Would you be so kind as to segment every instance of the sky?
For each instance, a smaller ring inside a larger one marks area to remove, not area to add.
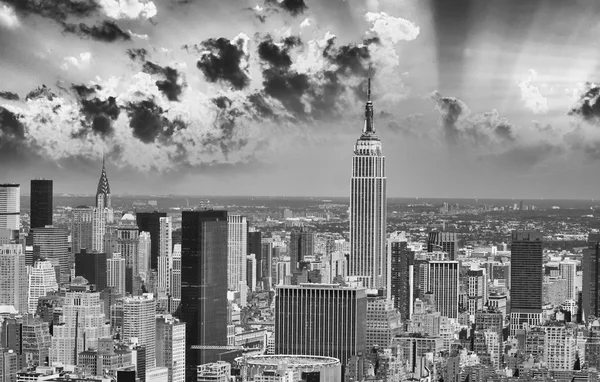
[[[375,125],[387,159],[388,196],[397,197],[598,199],[600,186],[600,88],[596,83],[600,66],[600,2],[591,0],[196,0],[0,0],[0,182],[20,183],[25,195],[33,178],[53,179],[56,193],[95,193],[104,154],[112,194],[250,195],[273,196],[348,196],[353,146],[363,127],[367,77],[372,75]]]

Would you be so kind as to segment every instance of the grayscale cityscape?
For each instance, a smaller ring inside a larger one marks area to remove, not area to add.
[[[600,31],[600,0],[0,0],[0,382],[435,382],[600,381],[600,199],[600,101],[598,35]]]

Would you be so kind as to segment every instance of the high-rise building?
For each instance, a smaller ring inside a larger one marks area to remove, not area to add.
[[[390,281],[390,291],[389,296],[394,297],[394,305],[399,311],[403,320],[408,320],[412,315],[413,305],[416,298],[414,294],[414,269],[415,253],[408,246],[407,240],[390,240],[388,243],[388,250],[391,254],[390,259],[390,268],[391,272]]]
[[[351,357],[365,351],[366,341],[367,296],[364,288],[341,287],[340,285],[312,284],[303,284],[299,286],[282,286],[277,288],[275,303],[275,354],[310,355],[327,356],[337,358],[345,365]]]
[[[78,253],[83,249],[91,251],[93,247],[93,237],[94,215],[94,208],[90,207],[80,206],[71,210],[71,231],[72,249],[73,253]]]
[[[582,296],[583,320],[587,322],[589,316],[600,317],[600,234],[589,234],[588,239],[588,248],[584,251],[582,265]]]
[[[30,217],[30,228],[38,228],[53,225],[53,181],[44,179],[36,179],[31,181]]]
[[[28,283],[27,268],[25,262],[25,255],[23,252],[23,246],[19,244],[5,244],[0,247],[0,305],[9,305],[14,307],[20,314],[27,314],[28,310],[28,297],[27,299]]]
[[[120,253],[114,253],[112,257],[106,260],[107,276],[107,287],[113,288],[114,294],[118,295],[125,296],[126,292],[126,262]]]
[[[247,256],[246,272],[247,286],[250,291],[254,292],[256,288],[257,282],[257,263],[256,259],[255,254],[252,254]]]
[[[171,288],[173,268],[172,221],[171,217],[161,217],[159,220],[160,225],[158,266],[157,279],[157,297],[159,305],[168,307],[169,299],[171,295]]]
[[[100,293],[87,291],[79,291],[75,292],[67,292],[62,299],[62,318],[60,323],[55,323],[53,327],[52,345],[50,352],[50,360],[51,364],[57,362],[66,365],[77,365],[79,353],[88,350],[96,350],[98,347],[98,340],[101,338],[106,338],[111,336],[110,325],[106,323],[103,304],[100,299]]]
[[[247,254],[255,254],[257,262],[257,279],[260,283],[263,278],[264,260],[262,254],[262,236],[261,232],[257,230],[253,227],[249,227],[247,235]]]
[[[169,312],[176,312],[178,308],[181,301],[181,244],[175,244],[173,251],[173,259],[171,276],[170,291],[170,295],[172,296],[170,300]]]
[[[430,261],[428,273],[429,283],[429,292],[433,293],[433,298],[437,309],[442,315],[449,318],[458,318],[459,298],[460,283],[459,282],[459,270],[460,266],[458,261]]]
[[[448,260],[457,260],[458,258],[457,254],[458,246],[457,237],[456,233],[444,232],[430,232],[428,236],[427,249],[428,252],[436,252],[440,251],[448,253]]]
[[[512,231],[511,258],[511,284],[510,295],[511,323],[510,327],[511,335],[515,334],[517,329],[521,329],[526,325],[539,325],[541,320],[542,306],[543,276],[543,236],[541,232],[531,231]]]
[[[49,261],[40,260],[36,262],[30,271],[29,275],[28,304],[28,313],[35,314],[37,309],[39,297],[46,296],[48,292],[58,291],[58,284],[56,278],[56,272],[51,262]]]
[[[105,163],[105,159],[103,156],[102,169],[100,178],[98,184],[96,196],[96,207],[101,210],[105,208],[111,208],[112,204],[111,201],[111,197],[110,188],[106,172]]]
[[[147,232],[139,232],[138,257],[137,261],[138,265],[138,273],[146,279],[150,276],[151,270],[150,266],[151,242],[150,234]]]
[[[393,338],[400,334],[403,329],[400,313],[394,307],[394,302],[382,294],[380,295],[367,295],[366,334],[366,350],[371,349],[375,346],[382,348],[386,348],[390,346]]]
[[[169,382],[185,382],[185,324],[170,315],[160,315],[156,317],[156,367],[167,367],[169,371]]]
[[[246,275],[247,243],[247,232],[248,234],[247,219],[245,216],[237,215],[228,215],[228,288],[231,290],[238,290],[240,283],[247,284]]]
[[[361,137],[357,140],[352,161],[352,169],[350,201],[350,245],[349,276],[359,277],[365,287],[377,289],[385,287],[386,283],[385,277],[387,272],[385,244],[386,244],[386,216],[387,210],[385,160],[383,155],[381,143],[376,133],[373,118],[373,104],[371,100],[370,79],[369,80],[367,101],[365,109],[365,121]]]
[[[487,283],[485,269],[471,269],[467,271],[467,283],[468,290],[466,291],[467,297],[467,304],[466,308],[470,315],[474,315],[477,311],[482,310],[487,301]]]
[[[0,184],[0,229],[19,230],[20,228],[20,184]]]
[[[84,277],[91,284],[95,285],[97,291],[103,291],[107,286],[107,256],[105,253],[91,252],[87,252],[84,248],[80,252],[75,254],[75,275]]]
[[[60,228],[50,226],[33,229],[33,245],[39,247],[39,254],[40,258],[50,261],[54,267],[59,267],[60,271],[60,279],[56,278],[58,282],[69,282],[70,274],[72,264],[71,259],[71,253],[69,249],[68,232]]]
[[[145,361],[146,371],[155,368],[156,358],[156,302],[153,295],[144,293],[142,296],[125,297],[121,301],[123,308],[123,320],[122,335],[123,339],[137,338],[138,344],[145,347]]]
[[[150,268],[154,270],[158,270],[158,256],[161,254],[159,249],[160,245],[161,226],[160,219],[167,217],[167,213],[155,211],[153,212],[140,212],[136,213],[136,219],[139,231],[149,232],[151,242],[150,255]]]
[[[575,363],[577,356],[577,351],[576,340],[570,330],[570,329],[564,326],[548,326],[543,328],[545,332],[544,345],[544,362],[550,370],[574,370]]]
[[[565,279],[567,284],[566,293],[566,300],[576,300],[577,296],[577,291],[575,286],[577,274],[577,267],[578,263],[574,261],[567,261],[560,262],[560,268],[561,278]]]
[[[299,231],[292,231],[290,235],[290,243],[288,247],[288,251],[290,258],[290,264],[292,272],[297,272],[300,263],[304,261],[307,257],[312,257],[314,254],[314,233],[308,231],[305,227],[301,227]]]
[[[179,308],[179,318],[186,323],[186,380],[192,380],[196,375],[196,366],[218,360],[217,352],[204,350],[193,350],[189,347],[194,345],[223,346],[227,344],[227,288],[228,228],[227,211],[207,210],[203,211],[182,211],[181,279],[181,300]]]
[[[49,331],[49,324],[32,315],[23,316],[22,333],[22,352],[26,355],[26,359],[31,360],[27,362],[34,366],[43,366],[49,357],[49,351],[51,344],[51,335]]]
[[[141,286],[139,282],[139,266],[138,262],[139,248],[139,231],[134,216],[131,214],[125,214],[122,217],[117,228],[117,250],[125,260],[126,268],[126,292],[135,295],[139,295],[141,292]]]

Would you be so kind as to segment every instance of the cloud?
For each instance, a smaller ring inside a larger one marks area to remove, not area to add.
[[[115,19],[135,19],[140,18],[149,19],[157,15],[157,9],[155,5],[152,1],[142,0],[98,0],[98,1],[104,12],[109,17]]]
[[[311,19],[309,18],[307,18],[299,25],[301,29],[309,27],[311,24]]]
[[[19,95],[13,92],[7,91],[0,91],[0,98],[1,98],[12,101],[16,101],[20,100],[20,99]]]
[[[150,37],[146,34],[138,34],[134,33],[130,30],[128,30],[129,35],[131,35],[131,36],[141,40],[148,40],[149,38]]]
[[[250,82],[249,65],[248,36],[242,33],[230,41],[228,38],[209,39],[204,41],[199,45],[189,46],[185,44],[183,48],[188,51],[192,50],[200,53],[200,58],[196,65],[202,71],[206,79],[211,82],[229,83],[234,89],[240,90],[246,88]]]
[[[0,27],[4,27],[8,29],[14,29],[20,26],[20,22],[15,12],[14,8],[8,5],[4,4],[0,4]]]
[[[156,85],[161,92],[171,101],[178,101],[182,92],[182,88],[186,86],[186,82],[181,75],[176,69],[169,66],[163,67],[149,61],[145,61],[143,68],[143,71],[150,74],[160,75],[165,78],[162,80],[157,80]]]
[[[288,12],[293,16],[297,16],[303,14],[308,8],[304,1],[305,0],[265,0],[265,5],[278,8],[284,10]]]
[[[92,57],[90,52],[84,52],[79,55],[79,59],[73,56],[65,57],[62,66],[61,64],[61,69],[67,71],[70,67],[74,67],[79,69],[83,69],[87,67],[91,61],[91,57]]]
[[[530,70],[530,76],[525,80],[518,83],[518,85],[521,91],[521,98],[525,103],[525,107],[530,110],[535,114],[543,114],[548,112],[548,100],[544,97],[541,94],[538,87],[531,84],[537,78],[537,72],[533,70]]]
[[[131,36],[118,27],[113,21],[104,21],[91,27],[83,23],[77,24],[70,24],[64,23],[63,26],[66,33],[74,34],[82,38],[91,38],[91,39],[103,42],[114,42],[119,40],[126,41],[131,40]]]
[[[377,13],[369,12],[364,16],[366,21],[373,24],[371,28],[371,32],[378,36],[381,40],[395,44],[401,41],[410,41],[416,39],[420,32],[420,28],[410,21],[405,19],[391,16],[384,12]]]
[[[592,122],[596,122],[600,121],[600,104],[598,100],[600,96],[600,87],[593,83],[589,82],[585,84],[584,88],[579,95],[577,100],[568,113],[569,115],[578,117],[585,121]]]
[[[81,137],[86,135],[90,131],[94,134],[98,134],[104,137],[109,136],[114,132],[113,123],[120,116],[120,108],[117,106],[115,97],[110,97],[103,99],[97,97],[97,90],[101,90],[100,86],[89,87],[85,85],[73,85],[73,88],[79,101],[80,107],[80,111],[82,116],[81,121],[82,129],[73,135],[76,137]]]
[[[99,6],[96,1],[66,0],[3,0],[4,3],[12,5],[17,13],[25,15],[35,14],[58,21],[65,21],[69,16],[82,17],[88,17],[93,15],[99,10]]]

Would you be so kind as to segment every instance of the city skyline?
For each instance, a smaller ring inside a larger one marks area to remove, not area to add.
[[[7,0],[0,3],[0,28],[5,36],[0,49],[10,52],[0,63],[0,70],[12,72],[0,90],[0,178],[23,184],[42,175],[55,181],[56,192],[85,193],[97,180],[98,163],[105,152],[112,188],[139,194],[149,189],[158,194],[227,195],[238,183],[246,186],[235,195],[347,196],[350,154],[347,149],[355,139],[369,66],[373,66],[375,112],[378,132],[385,143],[389,170],[400,176],[390,177],[388,188],[390,197],[440,197],[590,199],[596,195],[598,174],[597,87],[592,83],[597,60],[584,43],[600,7],[591,0],[583,0],[568,6],[554,0],[517,1],[483,4],[468,0],[454,2],[430,1],[353,0],[336,2],[296,1],[193,2],[95,1],[89,9],[69,7],[70,1],[61,1],[42,12],[29,2],[23,5]],[[235,20],[236,28],[224,27],[224,20]],[[340,24],[340,14],[353,22]]]

